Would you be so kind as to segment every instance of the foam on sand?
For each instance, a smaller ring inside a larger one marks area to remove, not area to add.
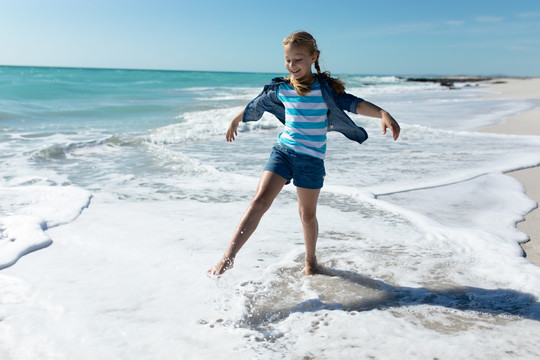
[[[12,265],[21,257],[33,251],[46,247],[52,243],[50,237],[44,232],[50,228],[71,222],[80,215],[84,208],[88,207],[92,196],[88,191],[72,186],[29,186],[25,187],[0,187],[0,197],[5,201],[9,201],[10,213],[3,216],[0,220],[0,269]]]

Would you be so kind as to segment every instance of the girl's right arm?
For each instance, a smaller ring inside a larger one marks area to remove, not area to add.
[[[226,138],[227,142],[231,142],[235,140],[235,138],[238,134],[237,135],[237,130],[240,122],[242,122],[244,111],[243,109],[231,122],[228,129],[226,134]]]
[[[383,135],[387,134],[386,133],[387,129],[391,130],[394,141],[398,139],[400,132],[400,127],[396,120],[386,111],[374,104],[364,100],[364,101],[358,103],[356,107],[356,113],[361,115],[378,118],[382,119],[382,125]]]

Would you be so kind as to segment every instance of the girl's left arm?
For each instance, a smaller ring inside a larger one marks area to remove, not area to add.
[[[394,140],[398,139],[400,131],[400,127],[396,120],[386,111],[382,109],[376,105],[364,100],[359,102],[356,106],[356,113],[362,115],[372,117],[380,118],[383,120],[381,122],[384,136],[386,133],[387,129],[390,129]]]

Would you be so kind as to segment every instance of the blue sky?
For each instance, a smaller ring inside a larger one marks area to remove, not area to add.
[[[387,0],[322,1],[188,0],[0,0],[0,65],[21,65],[230,71],[284,72],[281,40],[294,30],[306,30],[312,33],[320,44],[322,67],[335,73],[418,75],[489,75],[540,76],[540,0],[401,1]]]

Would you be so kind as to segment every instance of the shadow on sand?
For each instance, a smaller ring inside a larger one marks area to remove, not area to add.
[[[404,307],[424,305],[438,306],[463,311],[470,311],[488,315],[514,317],[540,321],[540,304],[533,295],[510,289],[486,289],[471,287],[462,287],[443,289],[431,289],[424,287],[417,288],[407,287],[396,287],[379,280],[375,280],[350,271],[319,267],[319,275],[337,278],[350,285],[361,287],[375,296],[361,296],[357,299],[335,302],[330,301],[325,303],[321,298],[308,300],[289,306],[280,306],[274,303],[259,306],[254,303],[241,321],[241,326],[262,330],[271,323],[276,323],[297,312],[314,312],[322,310],[340,310],[350,312],[362,312],[377,309],[381,310]]]

